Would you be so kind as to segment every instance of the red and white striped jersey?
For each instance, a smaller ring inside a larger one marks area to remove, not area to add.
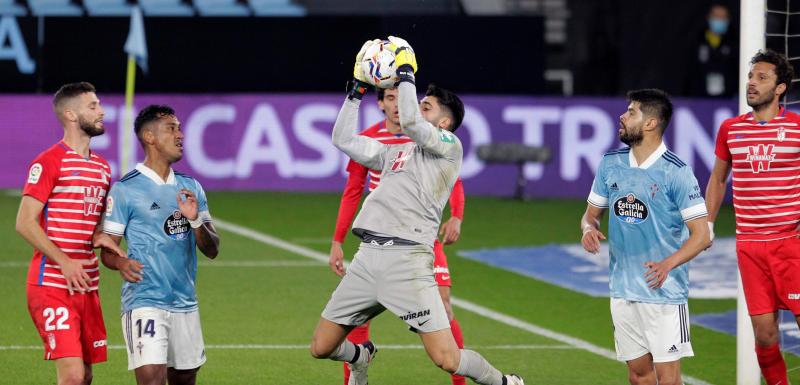
[[[91,279],[90,290],[97,290],[99,281],[99,264],[92,247],[92,236],[104,210],[105,200],[110,184],[110,168],[107,162],[98,155],[91,153],[89,158],[83,158],[61,141],[37,156],[32,162],[24,189],[23,194],[39,200],[45,204],[40,220],[41,225],[50,240],[72,259],[89,260],[91,264],[84,266],[84,270]],[[42,254],[39,250],[35,250],[29,269],[27,282],[30,284],[57,287],[67,289],[66,282],[60,270],[60,266]]]
[[[412,139],[403,133],[397,134],[393,134],[385,127],[385,121],[383,121],[370,127],[363,131],[360,135],[366,136],[377,140],[384,144],[392,145],[395,144],[404,144],[412,141]],[[380,183],[381,170],[370,170],[368,171],[369,181],[369,191],[372,191],[377,188]]]
[[[765,241],[787,238],[797,235],[800,222],[800,115],[780,109],[779,114],[769,122],[757,122],[751,113],[732,118],[723,122],[718,133],[715,153],[721,160],[731,163],[733,196],[737,227],[737,239],[748,241]]]

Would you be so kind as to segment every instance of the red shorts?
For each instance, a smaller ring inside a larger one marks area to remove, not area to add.
[[[443,244],[437,239],[434,244],[434,252],[435,256],[434,263],[434,275],[438,286],[443,286],[450,287],[452,286],[450,274],[448,267],[446,254],[444,253]]]
[[[800,315],[800,238],[793,237],[772,241],[737,241],[737,249],[738,263],[749,314],[756,315],[775,312],[779,309],[789,309],[796,315]]]
[[[82,357],[85,363],[92,364],[107,361],[107,337],[98,292],[92,291],[86,294],[78,294],[70,295],[66,289],[28,284],[27,289],[27,298],[29,312],[45,347],[45,360],[51,360],[67,357]]]

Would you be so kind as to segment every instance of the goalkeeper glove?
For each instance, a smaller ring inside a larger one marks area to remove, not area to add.
[[[389,36],[388,38],[390,42],[390,49],[393,49],[395,53],[396,72],[399,82],[408,81],[414,84],[415,80],[414,74],[418,69],[416,58],[413,49],[407,41],[401,38],[393,36]]]
[[[370,86],[361,68],[361,63],[366,52],[373,44],[380,42],[381,41],[377,39],[366,41],[362,46],[356,57],[353,73],[354,79],[347,84],[347,95],[348,99],[356,99],[361,100],[363,96],[369,88]]]

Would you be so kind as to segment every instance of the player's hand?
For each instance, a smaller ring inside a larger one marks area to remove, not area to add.
[[[448,245],[454,243],[459,240],[461,229],[461,219],[457,217],[452,217],[440,227],[439,236],[443,236],[442,240],[443,244]]]
[[[661,287],[668,276],[668,274],[673,268],[668,258],[659,262],[648,261],[643,265],[649,269],[645,272],[645,276],[648,286],[652,289],[657,289]]]
[[[72,295],[76,292],[83,293],[88,292],[91,284],[91,279],[82,267],[93,264],[93,262],[89,260],[78,260],[67,258],[66,261],[60,264],[60,270],[66,281],[69,294]]]
[[[329,265],[332,271],[337,275],[341,277],[345,274],[345,269],[344,265],[342,244],[340,242],[334,241],[332,243],[329,260]]]
[[[122,278],[127,282],[136,283],[141,281],[143,277],[142,275],[143,265],[139,262],[133,259],[131,259],[127,258],[120,258],[117,263],[117,268]]]
[[[417,73],[418,67],[414,51],[413,49],[407,41],[401,38],[393,36],[389,36],[388,39],[391,43],[390,48],[394,50],[395,54],[395,64],[398,69],[405,65],[410,65],[414,73]]]
[[[106,249],[114,254],[127,259],[127,254],[109,235],[101,232],[102,233],[95,233],[93,237],[93,248],[99,248]]]
[[[606,239],[605,235],[597,229],[592,227],[585,230],[582,237],[581,242],[585,250],[591,253],[595,254],[599,253],[600,247],[600,241]]]
[[[354,78],[359,81],[365,83],[369,83],[367,78],[365,77],[361,67],[361,63],[366,52],[372,45],[380,42],[380,39],[375,39],[371,40],[367,40],[362,46],[356,57],[355,62],[353,73]]]
[[[187,189],[181,189],[176,195],[178,205],[181,213],[185,217],[191,221],[197,220],[198,215],[198,205],[196,195],[191,191]]]

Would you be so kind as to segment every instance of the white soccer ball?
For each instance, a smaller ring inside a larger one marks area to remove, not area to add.
[[[397,81],[395,62],[395,52],[389,49],[389,40],[383,40],[380,42],[372,45],[365,53],[361,63],[361,67],[364,76],[369,83],[379,88],[393,88]]]

